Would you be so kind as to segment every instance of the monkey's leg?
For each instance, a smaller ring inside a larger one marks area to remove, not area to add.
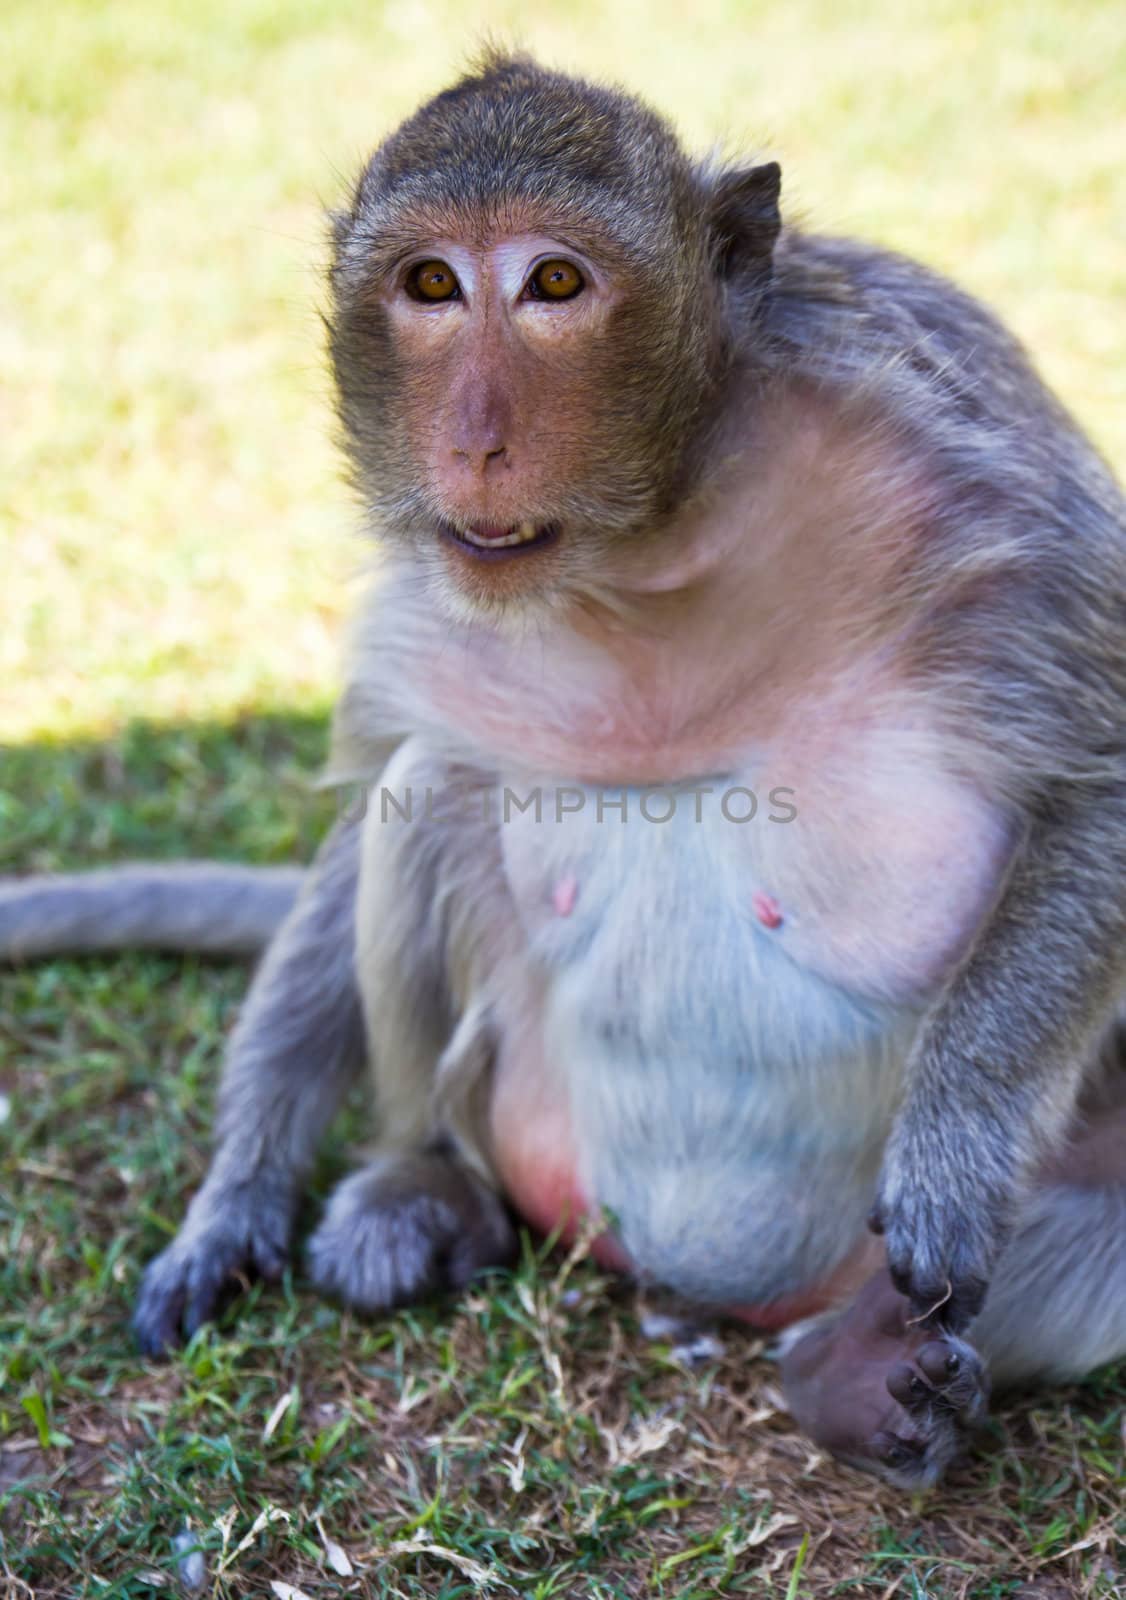
[[[224,1285],[245,1270],[276,1278],[287,1261],[295,1213],[318,1140],[364,1062],[365,1048],[360,1001],[354,967],[354,915],[359,866],[359,822],[340,823],[324,844],[298,900],[269,949],[255,977],[230,1043],[219,1096],[215,1151],[206,1181],[194,1198],[176,1239],[147,1267],[133,1321],[142,1350],[155,1355],[190,1335],[213,1314]]]
[[[1077,1378],[1103,1364],[1126,1357],[1126,1107],[1118,1106],[1092,1117],[1085,1131],[1047,1171],[1024,1205],[1018,1230],[1001,1259],[982,1311],[969,1333],[988,1362],[995,1386],[1007,1386],[1045,1378],[1063,1380]]]
[[[375,1086],[380,1146],[376,1159],[340,1185],[309,1243],[311,1276],[323,1291],[367,1314],[464,1284],[475,1272],[510,1262],[516,1251],[516,1235],[495,1186],[488,1149],[486,1101],[493,1060],[487,991],[512,944],[518,919],[507,897],[496,834],[470,800],[481,776],[450,767],[413,738],[395,754],[381,778],[381,789],[412,809],[409,821],[373,794],[365,825],[356,920],[357,964]]]
[[[845,1459],[907,1487],[934,1482],[963,1447],[969,1427],[984,1414],[989,1389],[1042,1378],[1071,1379],[1126,1354],[1126,1106],[1110,1106],[1095,1114],[1061,1156],[1044,1169],[1021,1210],[1019,1223],[1001,1257],[984,1308],[968,1330],[974,1345],[928,1326],[910,1324],[909,1304],[895,1289],[886,1270],[873,1276],[843,1313],[793,1330],[783,1360],[783,1379],[793,1414],[814,1440]]]

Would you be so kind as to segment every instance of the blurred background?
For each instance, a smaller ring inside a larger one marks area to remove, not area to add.
[[[619,0],[609,8],[582,0],[367,0],[5,0],[0,12],[0,592],[0,739],[103,734],[127,717],[225,718],[272,706],[323,711],[335,681],[340,621],[362,553],[333,449],[320,324],[324,207],[339,199],[368,149],[419,100],[446,83],[485,35],[526,44],[548,62],[626,82],[671,114],[690,144],[769,152],[783,162],[786,204],[821,229],[864,234],[921,256],[984,296],[1006,316],[1119,469],[1126,467],[1126,26],[1120,0],[1055,3],[756,0]]]

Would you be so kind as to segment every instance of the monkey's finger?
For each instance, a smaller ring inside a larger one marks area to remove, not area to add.
[[[933,1401],[935,1394],[934,1387],[912,1361],[905,1360],[898,1363],[888,1375],[886,1386],[893,1399],[910,1412]]]
[[[936,1403],[959,1416],[963,1422],[971,1422],[984,1415],[988,1405],[991,1385],[986,1367],[976,1350],[964,1340],[942,1339],[929,1342],[917,1352],[916,1361],[923,1374],[934,1385]]]
[[[931,1259],[922,1268],[909,1249],[894,1250],[888,1247],[888,1269],[895,1288],[911,1302],[909,1325],[915,1327],[929,1327],[941,1332],[962,1333],[981,1309],[988,1286],[988,1279],[978,1271],[953,1264],[944,1269]]]
[[[289,1262],[290,1256],[288,1246],[262,1237],[256,1237],[252,1245],[253,1268],[257,1276],[269,1282],[276,1282],[280,1280]]]
[[[133,1323],[135,1337],[141,1353],[147,1357],[160,1360],[169,1357],[183,1342],[180,1330],[180,1316],[183,1300],[175,1302],[166,1302],[155,1314],[150,1311],[138,1312]]]
[[[886,1379],[887,1390],[916,1426],[925,1430],[935,1427],[943,1415],[963,1426],[971,1423],[984,1414],[988,1402],[989,1382],[984,1365],[972,1347],[962,1341],[935,1339],[923,1345],[910,1359],[897,1363]]]
[[[214,1319],[225,1286],[236,1282],[237,1266],[219,1257],[195,1264],[189,1282],[187,1303],[182,1320],[184,1338],[189,1341],[201,1327]]]
[[[933,1387],[941,1386],[957,1376],[962,1366],[962,1359],[958,1351],[943,1340],[934,1340],[921,1347],[916,1356],[917,1365]]]
[[[152,1262],[143,1277],[133,1318],[134,1335],[143,1354],[153,1358],[166,1357],[183,1342],[181,1323],[186,1294],[183,1272],[178,1262],[168,1259],[167,1251]]]
[[[957,1334],[963,1333],[982,1308],[988,1284],[981,1276],[968,1274],[938,1287],[930,1280],[913,1285],[907,1292],[912,1302],[914,1325]]]
[[[926,1448],[924,1440],[893,1433],[888,1430],[881,1430],[872,1435],[870,1446],[874,1457],[886,1467],[896,1470],[916,1466],[924,1457]]]

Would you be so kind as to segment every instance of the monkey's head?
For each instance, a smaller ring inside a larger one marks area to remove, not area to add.
[[[379,528],[425,566],[447,599],[494,608],[595,585],[612,542],[638,538],[660,521],[690,485],[692,448],[709,416],[708,397],[726,362],[736,306],[744,318],[768,286],[778,225],[779,170],[775,164],[719,173],[692,165],[664,120],[632,98],[539,68],[526,58],[489,55],[478,70],[426,104],[380,146],[359,179],[349,210],[334,219],[331,348],[345,437],[357,485]]]

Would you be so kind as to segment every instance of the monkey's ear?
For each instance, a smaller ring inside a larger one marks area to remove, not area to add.
[[[781,226],[779,203],[782,170],[776,161],[757,166],[724,172],[715,181],[710,195],[709,218],[715,244],[717,269],[721,277],[730,279],[745,278],[766,282],[770,276],[773,251]]]

